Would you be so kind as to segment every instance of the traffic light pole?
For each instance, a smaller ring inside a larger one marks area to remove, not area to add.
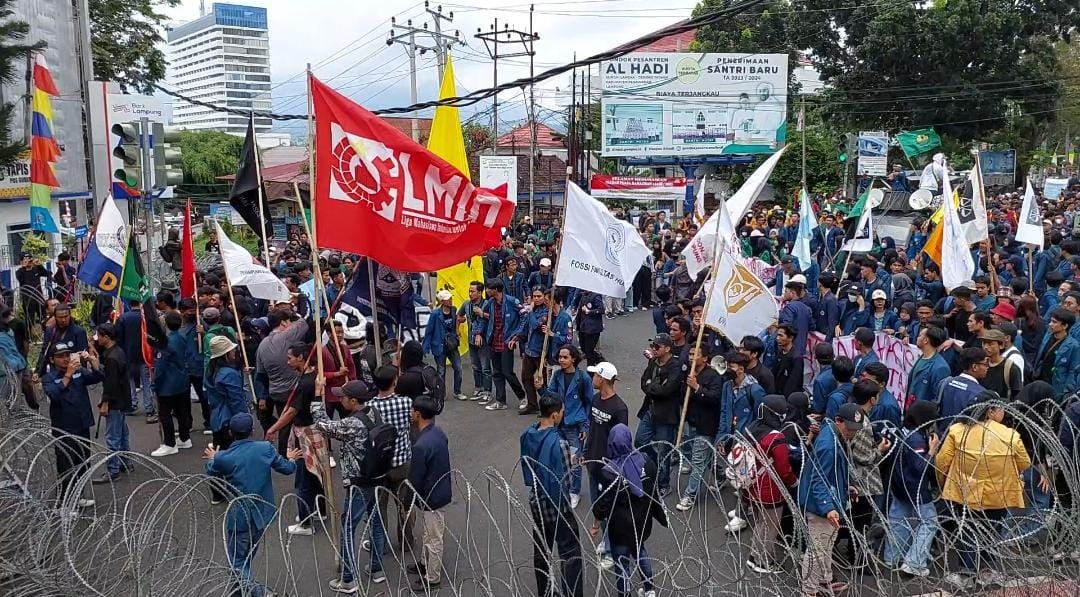
[[[150,257],[150,250],[153,227],[152,189],[150,179],[150,174],[153,170],[153,157],[151,143],[150,120],[143,116],[140,120],[141,125],[140,136],[140,164],[143,175],[140,181],[140,196],[144,219],[145,249],[144,263],[148,266],[151,262]]]

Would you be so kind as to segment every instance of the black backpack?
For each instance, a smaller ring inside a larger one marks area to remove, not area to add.
[[[368,436],[364,443],[364,452],[360,465],[360,480],[366,484],[372,484],[377,483],[384,479],[391,468],[398,434],[396,427],[384,421],[377,409],[370,409],[356,415],[368,431]]]
[[[435,367],[425,363],[422,367],[420,374],[422,378],[424,387],[424,393],[432,397],[435,401],[437,405],[437,410],[436,414],[441,414],[445,405],[446,391],[445,380],[437,374]]]

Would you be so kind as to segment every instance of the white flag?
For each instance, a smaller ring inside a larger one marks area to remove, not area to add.
[[[624,297],[633,280],[650,252],[637,230],[629,223],[615,218],[602,203],[592,197],[572,182],[568,182],[562,241],[562,251],[557,261],[556,279],[559,285],[579,288],[612,297]]]
[[[845,241],[841,248],[842,251],[853,252],[870,252],[873,248],[873,240],[874,234],[873,227],[872,208],[867,201],[857,225],[854,238],[849,240]]]
[[[734,341],[748,335],[756,335],[778,319],[778,304],[765,284],[742,263],[727,252],[723,252],[709,290],[708,311],[705,315],[705,323],[721,332]]]
[[[699,228],[708,220],[705,213],[704,182],[704,177],[698,181],[698,188],[695,198],[694,207],[693,222],[697,224]]]
[[[252,255],[243,247],[232,242],[225,234],[218,223],[213,221],[222,261],[228,278],[228,284],[235,286],[246,286],[252,297],[277,302],[286,302],[290,300],[291,294],[283,282],[266,267],[254,262]]]
[[[813,231],[818,225],[809,197],[803,188],[800,194],[799,224],[796,239],[791,253],[799,260],[801,270],[805,271],[811,266],[812,260],[810,245]]]
[[[1021,212],[1019,218],[1015,237],[1016,241],[1032,244],[1042,249],[1044,240],[1042,216],[1041,210],[1037,203],[1030,179],[1027,179],[1026,190]]]
[[[975,163],[970,173],[969,178],[972,189],[972,196],[969,205],[965,199],[961,199],[960,218],[968,244],[974,244],[988,239],[988,227],[986,210],[985,189],[981,172],[981,166],[979,158],[976,153]]]
[[[970,244],[966,239],[958,210],[952,199],[953,195],[949,178],[945,176],[942,181],[942,192],[944,208],[943,217],[939,225],[943,226],[942,235],[942,257],[941,272],[942,282],[947,289],[955,288],[972,279],[975,270],[975,266],[970,250]]]
[[[716,241],[718,228],[727,250],[732,251],[737,255],[739,251],[738,238],[735,232],[735,224],[741,220],[757,197],[786,148],[785,146],[768,158],[744,183],[734,195],[725,202],[721,201],[720,206],[699,229],[697,233],[684,249],[682,253],[686,258],[688,273],[695,278],[703,270],[709,268],[712,264],[713,256],[717,250]]]

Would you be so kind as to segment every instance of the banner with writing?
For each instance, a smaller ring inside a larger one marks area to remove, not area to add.
[[[874,351],[880,361],[888,367],[890,374],[886,388],[901,402],[907,387],[909,375],[920,355],[917,347],[902,340],[882,333],[876,333],[875,338]],[[808,393],[812,389],[813,381],[820,368],[813,358],[814,348],[825,340],[825,336],[817,331],[808,335],[806,350],[804,354],[804,385]],[[834,353],[836,357],[845,356],[853,361],[858,357],[853,335],[836,337],[833,341]]]

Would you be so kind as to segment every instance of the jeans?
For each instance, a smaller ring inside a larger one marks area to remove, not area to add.
[[[561,431],[564,438],[568,444],[570,451],[571,461],[573,464],[571,471],[571,493],[575,495],[580,495],[582,484],[582,467],[577,462],[582,452],[583,444],[581,439],[582,425],[579,424],[575,425],[565,425],[561,427]]]
[[[508,383],[519,401],[525,399],[525,391],[514,369],[514,351],[507,347],[502,352],[491,352],[492,378],[496,401],[506,405],[506,386]]]
[[[445,380],[446,368],[446,361],[449,359],[453,372],[453,393],[457,395],[461,394],[462,388],[463,377],[461,361],[461,356],[456,349],[443,356],[434,358],[436,372],[439,377]]]
[[[954,523],[957,527],[956,547],[959,557],[961,570],[970,574],[975,574],[979,571],[993,569],[997,562],[997,541],[990,539],[999,537],[999,528],[1007,513],[1007,509],[974,510],[954,502],[946,502],[950,509]]]
[[[490,348],[486,346],[477,347],[475,346],[469,346],[469,352],[472,364],[473,377],[475,390],[480,391],[484,391],[490,393],[492,389],[492,365],[491,361]]]
[[[146,414],[150,414],[156,412],[153,396],[152,386],[149,374],[149,367],[145,364],[128,364],[128,370],[131,393],[131,402],[133,410],[138,408],[138,387],[141,386],[143,408]]]
[[[670,470],[672,445],[676,438],[677,426],[673,424],[653,423],[652,412],[646,412],[640,420],[633,444],[644,453],[651,455],[657,463],[658,473],[657,484],[660,490],[667,490],[670,486]]]
[[[126,418],[126,413],[122,410],[110,408],[106,417],[106,445],[111,452],[130,451],[129,438],[129,431]],[[122,464],[122,457],[114,455],[109,458],[107,467],[110,474],[115,474],[119,472]]]
[[[690,453],[691,473],[683,497],[688,498],[692,501],[696,499],[701,484],[705,476],[711,467],[714,449],[712,443],[712,437],[701,434],[691,425],[686,425],[683,446],[689,445]]]
[[[617,577],[617,596],[624,597],[630,595],[630,587],[636,561],[637,567],[640,567],[643,579],[643,588],[646,592],[653,589],[653,574],[651,562],[645,546],[642,542],[635,559],[632,546],[616,544],[611,544],[611,555],[614,560]]]
[[[902,563],[915,570],[923,570],[927,569],[931,546],[939,526],[935,504],[930,502],[913,505],[903,500],[894,498],[889,508],[889,522],[884,557],[886,564],[893,568],[902,558]]]
[[[1045,519],[1051,507],[1051,494],[1043,491],[1038,485],[1041,476],[1036,467],[1031,465],[1022,475],[1025,486],[1025,508],[1009,509],[1010,524],[1008,530],[1007,536],[1014,539],[1028,537],[1040,531],[1045,525]]]
[[[296,468],[294,487],[298,497],[298,513],[301,523],[309,527],[311,523],[310,518],[314,511],[323,512],[324,508],[322,503],[325,499],[325,493],[318,476],[308,471],[302,459]]]
[[[266,592],[265,588],[253,580],[251,572],[251,563],[255,556],[263,530],[247,526],[240,529],[226,529],[226,554],[228,561],[236,576],[230,597],[263,597]]]
[[[383,524],[378,524],[373,488],[354,485],[345,488],[345,495],[342,513],[342,538],[340,548],[340,555],[342,562],[342,581],[351,582],[358,574],[358,564],[356,554],[356,530],[361,524],[365,516],[368,516],[368,524],[371,528],[371,537],[372,545],[369,568],[373,571],[382,571],[382,553],[386,540]]]

